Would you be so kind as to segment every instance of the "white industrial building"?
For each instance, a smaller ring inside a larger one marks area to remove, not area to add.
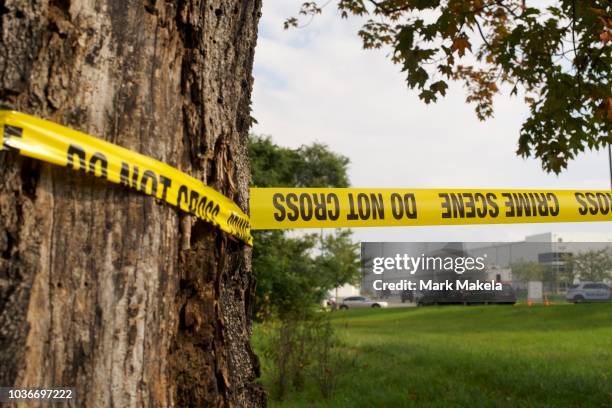
[[[543,265],[556,274],[563,270],[564,264],[564,255],[569,254],[574,254],[606,248],[612,248],[612,233],[549,232],[541,234],[526,236],[524,241],[492,243],[466,243],[460,244],[464,250],[472,256],[486,255],[486,270],[488,279],[510,283],[518,289],[526,289],[526,282],[520,282],[512,277],[511,265],[516,262],[525,261],[537,262]],[[339,299],[361,293],[360,286],[345,285],[337,291]],[[408,247],[424,247],[423,252],[428,252],[441,244],[429,243],[414,243]],[[545,290],[555,292],[564,291],[566,284],[552,283]],[[407,248],[405,243],[383,243],[385,248],[397,247],[398,252],[403,248]],[[385,279],[392,281],[400,278],[400,274],[392,272],[385,274]],[[362,284],[369,288],[371,287],[371,277],[364,277]],[[332,290],[329,295],[334,296],[336,291]]]
[[[506,243],[472,244],[468,246],[470,253],[476,256],[486,253],[489,278],[501,281],[510,282],[516,287],[522,288],[527,282],[520,282],[513,278],[510,266],[515,262],[526,261],[536,262],[546,267],[554,274],[560,274],[565,266],[564,256],[570,254],[577,254],[607,248],[612,248],[612,233],[549,232],[542,234],[527,236],[524,241]],[[567,283],[549,283],[547,291],[564,291]]]
[[[559,254],[565,254],[570,253],[575,254],[593,250],[598,250],[612,247],[612,233],[602,233],[551,232],[542,234],[527,236],[524,241],[497,243],[467,243],[466,248],[474,255],[487,253],[489,265],[493,267],[504,268],[515,262],[522,261],[531,261],[543,263],[551,262],[559,258]]]

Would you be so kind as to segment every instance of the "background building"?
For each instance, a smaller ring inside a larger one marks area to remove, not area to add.
[[[474,257],[484,257],[486,265],[486,279],[511,284],[520,294],[527,289],[527,282],[512,274],[512,265],[523,262],[539,264],[543,270],[543,288],[545,292],[551,294],[564,292],[572,282],[568,282],[564,275],[567,256],[608,248],[612,249],[612,233],[549,232],[542,234],[527,236],[523,241],[496,243],[473,242],[467,243],[456,243],[382,242],[370,247],[370,253],[365,253],[362,245],[362,265],[366,265],[374,257],[387,256],[406,253],[413,257],[428,254],[434,255],[440,251],[456,250]],[[363,274],[360,287],[343,287],[342,294],[354,295],[358,292],[376,296],[384,295],[372,289],[373,280],[381,279],[385,282],[397,282],[403,279],[418,280],[420,274],[410,275],[402,270],[386,270],[383,275]],[[397,296],[400,292],[391,294]]]
[[[551,293],[564,292],[572,282],[563,281],[562,277],[566,267],[566,256],[599,250],[612,247],[612,233],[549,232],[542,234],[527,236],[524,241],[505,243],[484,244],[478,243],[469,244],[471,255],[482,256],[486,254],[489,278],[503,281],[511,282],[516,289],[525,290],[527,283],[512,275],[512,265],[521,262],[536,262],[544,268],[544,291]]]

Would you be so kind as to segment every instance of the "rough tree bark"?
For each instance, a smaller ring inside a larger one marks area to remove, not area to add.
[[[250,328],[249,311],[253,285],[250,268],[250,249],[223,233],[154,199],[64,168],[49,166],[6,151],[0,153],[0,386],[34,387],[73,386],[78,394],[73,406],[265,406],[265,394],[255,383],[259,366],[249,344]],[[249,171],[245,148],[250,119],[251,72],[261,0],[80,0],[0,0],[0,104],[7,107],[49,119],[151,156],[187,172],[226,194],[247,211]]]

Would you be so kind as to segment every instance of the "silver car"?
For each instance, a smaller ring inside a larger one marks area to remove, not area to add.
[[[367,308],[387,308],[389,303],[382,301],[378,301],[372,300],[366,297],[360,296],[354,296],[345,298],[340,305],[340,309]]]
[[[580,282],[582,283],[575,284],[571,286],[566,294],[566,300],[570,302],[577,303],[587,302],[606,301],[612,300],[612,289],[607,283],[589,282]]]

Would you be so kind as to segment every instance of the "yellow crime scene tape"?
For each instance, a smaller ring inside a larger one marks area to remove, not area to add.
[[[0,148],[5,147],[17,149],[23,155],[61,166],[65,166],[103,178],[113,183],[121,184],[138,191],[164,201],[216,226],[250,245],[252,241],[249,218],[233,201],[196,179],[168,165],[154,159],[91,136],[48,121],[18,112],[2,110],[0,114]]]
[[[357,227],[416,226],[483,224],[606,221],[612,221],[612,191],[572,191],[444,189],[420,189],[300,188],[251,188],[250,193],[251,223],[254,229],[322,228]]]
[[[97,138],[38,118],[14,111],[0,111],[0,147],[16,148],[22,155],[95,175],[155,197],[209,222],[252,246],[251,229],[333,228],[360,227],[417,226],[521,223],[612,221],[612,191],[544,190],[420,189],[302,188],[251,188],[250,193],[251,218],[244,214],[238,206],[228,198],[194,178],[164,163]]]

